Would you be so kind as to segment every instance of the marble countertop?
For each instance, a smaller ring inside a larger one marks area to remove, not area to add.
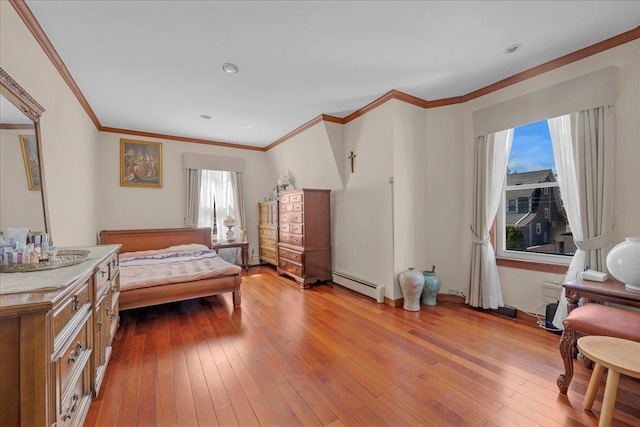
[[[0,295],[21,294],[39,292],[54,292],[69,285],[77,279],[93,269],[106,257],[111,253],[118,250],[121,245],[101,245],[99,246],[73,247],[59,248],[62,249],[88,250],[90,252],[87,259],[81,263],[61,268],[31,272],[17,273],[0,273]]]

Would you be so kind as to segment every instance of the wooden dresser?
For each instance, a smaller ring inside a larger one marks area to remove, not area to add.
[[[25,273],[0,273],[0,392],[0,426],[79,426],[83,424],[91,400],[100,386],[111,351],[111,344],[119,323],[118,307],[119,285],[118,252],[120,244],[77,248],[91,251],[88,259],[80,264],[57,269]]]
[[[271,201],[267,202],[258,202],[259,216],[259,256],[261,261],[277,266],[278,262],[277,254],[278,250],[277,246],[278,240],[278,201]]]
[[[295,279],[303,289],[309,287],[313,282],[331,280],[331,241],[330,218],[330,190],[304,189],[280,192],[279,210],[278,273],[287,275]]]

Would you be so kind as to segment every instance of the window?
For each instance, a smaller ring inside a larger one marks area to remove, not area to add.
[[[237,218],[236,196],[233,187],[233,172],[223,171],[203,170],[201,177],[200,202],[198,226],[205,227],[211,227],[215,238],[220,241],[225,239],[224,231],[226,231],[222,223],[225,217],[229,215]]]
[[[573,252],[566,253],[573,245],[568,243],[573,241],[571,233],[567,233],[568,225],[561,198],[551,140],[547,120],[514,128],[514,135],[507,168],[503,199],[504,208],[500,209],[497,218],[497,256],[545,262],[568,263]]]

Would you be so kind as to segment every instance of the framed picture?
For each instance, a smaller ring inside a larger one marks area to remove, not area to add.
[[[23,156],[29,190],[35,190],[40,191],[41,187],[40,180],[40,172],[38,156],[38,149],[36,135],[20,135],[20,140]]]
[[[123,186],[162,188],[162,143],[140,141],[124,139],[120,139],[120,185]]]

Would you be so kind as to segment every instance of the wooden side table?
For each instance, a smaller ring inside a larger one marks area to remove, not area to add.
[[[249,261],[249,242],[217,242],[212,244],[212,248],[217,254],[220,249],[235,248],[241,248],[242,252],[242,268],[246,271],[248,271]]]
[[[607,376],[603,397],[603,400],[599,423],[599,427],[611,426],[620,374],[627,375],[636,378],[640,378],[640,343],[619,338],[600,336],[585,336],[578,340],[577,345],[583,355],[593,361],[595,365],[583,402],[583,407],[589,411],[592,407],[598,387],[605,367],[609,370]]]

